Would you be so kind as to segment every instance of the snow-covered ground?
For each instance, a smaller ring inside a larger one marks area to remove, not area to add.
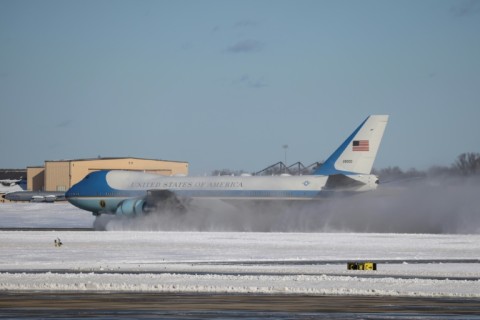
[[[375,295],[480,297],[480,235],[363,233],[305,233],[133,231],[57,231],[0,231],[0,290],[103,291],[188,292],[295,294]],[[94,220],[92,216],[65,203],[47,204],[0,204],[0,228],[37,227],[91,228]],[[377,261],[378,271],[347,271],[346,261]],[[64,245],[56,248],[53,241],[59,237]]]
[[[66,202],[44,203],[7,202],[0,204],[0,228],[91,228],[95,219],[94,216],[85,211],[79,209]]]

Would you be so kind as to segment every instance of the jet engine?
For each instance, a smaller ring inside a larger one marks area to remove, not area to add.
[[[131,216],[147,213],[148,211],[147,203],[146,203],[145,199],[141,198],[140,199],[136,198],[138,199],[127,199],[122,201],[118,206],[115,213],[116,215]]]

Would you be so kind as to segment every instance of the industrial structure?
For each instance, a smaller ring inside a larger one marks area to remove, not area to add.
[[[149,159],[127,157],[125,158],[101,158],[85,159],[46,161],[44,167],[27,167],[27,190],[36,191],[65,191],[78,182],[91,172],[102,170],[120,170],[139,171],[153,173],[170,176],[171,175],[188,175],[189,162]]]

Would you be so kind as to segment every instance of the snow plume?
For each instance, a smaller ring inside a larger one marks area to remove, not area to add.
[[[427,178],[418,181],[381,185],[376,191],[352,196],[335,197],[322,201],[296,204],[278,203],[263,204],[255,206],[244,204],[240,206],[227,204],[221,201],[206,201],[194,200],[189,204],[187,213],[163,212],[128,218],[103,216],[97,219],[95,223],[97,229],[117,230],[211,231],[293,232],[369,232],[392,233],[445,233],[480,234],[480,179],[445,178],[437,180]]]
[[[480,179],[465,180],[450,178],[443,180],[436,180],[428,179],[389,186],[380,186],[377,191],[352,197],[348,199],[336,199],[324,205],[326,217],[324,222],[327,229],[339,231],[371,232],[412,233],[447,233],[476,234],[480,233]]]

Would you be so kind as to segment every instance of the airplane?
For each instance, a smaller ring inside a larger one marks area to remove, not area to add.
[[[17,185],[21,182],[24,181],[21,177],[20,179],[2,179],[0,180],[0,184],[1,184],[6,187],[11,187]]]
[[[370,174],[389,116],[385,115],[372,115],[366,118],[325,162],[310,175],[296,176],[281,175],[277,176],[220,176],[192,177],[162,176],[157,174],[134,171],[106,170],[92,172],[68,190],[65,196],[70,203],[79,208],[92,212],[93,215],[110,214],[121,216],[132,216],[156,211],[171,210],[182,212],[186,210],[185,204],[192,199],[218,199],[229,202],[246,200],[252,202],[275,201],[296,201],[319,200],[335,194],[352,194],[376,189],[379,182],[377,176]]]
[[[37,191],[16,191],[14,192],[10,192],[3,195],[2,194],[2,198],[12,201],[21,201],[40,202],[44,202],[65,201],[65,192],[59,192]]]

